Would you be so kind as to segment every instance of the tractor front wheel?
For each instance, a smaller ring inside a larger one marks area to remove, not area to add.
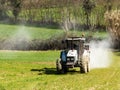
[[[67,73],[68,71],[68,69],[66,65],[62,64],[62,69],[63,73]]]
[[[58,59],[56,61],[56,67],[57,73],[61,73],[62,67],[61,63],[59,62],[62,60]]]

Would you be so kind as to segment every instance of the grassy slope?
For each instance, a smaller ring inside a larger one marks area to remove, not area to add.
[[[42,27],[30,27],[19,25],[8,25],[0,24],[0,40],[5,40],[11,38],[15,38],[15,36],[25,37],[29,37],[31,40],[36,39],[40,39],[44,40],[42,39],[47,39],[51,37],[58,36],[64,33],[64,30],[58,29],[53,29]],[[93,37],[106,37],[106,33],[105,32],[101,32],[91,33],[88,31],[83,33],[86,33],[84,34],[87,35],[91,35],[91,34],[95,36]],[[70,32],[79,36],[81,36],[81,32],[82,34],[83,32],[84,31],[70,31]]]
[[[113,61],[114,61],[111,66],[107,68],[97,69],[91,70],[90,73],[86,74],[81,74],[80,75],[79,70],[77,67],[76,71],[72,70],[66,74],[64,75],[60,75],[56,74],[55,65],[55,61],[59,56],[59,51],[46,51],[40,52],[42,51],[36,52],[30,51],[32,52],[22,51],[0,51],[0,87],[1,89],[12,90],[119,90],[120,86],[120,77],[119,79],[120,73],[120,60],[119,62],[120,55],[119,57],[120,53],[119,52],[111,53],[109,54],[113,57]]]
[[[63,31],[59,29],[55,29],[45,28],[39,27],[41,28],[37,27],[29,27],[21,25],[8,25],[0,24],[0,39],[6,39],[12,37],[16,35],[22,35],[20,36],[25,35],[26,35],[30,37],[32,39],[47,39],[51,37],[52,36],[57,35],[61,33],[63,33]]]

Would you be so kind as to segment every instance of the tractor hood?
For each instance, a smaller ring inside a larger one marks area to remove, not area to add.
[[[67,57],[75,57],[73,58],[77,59],[77,50],[69,50],[67,54]]]

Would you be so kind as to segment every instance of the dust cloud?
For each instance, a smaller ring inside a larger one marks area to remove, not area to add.
[[[4,41],[2,49],[6,49],[4,50],[8,49],[6,50],[20,49],[27,48],[27,46],[31,38],[30,36],[31,36],[29,32],[26,30],[25,26],[19,26],[19,28],[15,30],[16,31],[12,33],[14,34],[10,34],[12,35],[8,37],[10,38],[8,38]]]
[[[91,58],[90,61],[91,59],[90,64],[91,69],[96,68],[104,68],[108,67],[111,63],[111,59],[109,54],[110,48],[109,50],[110,46],[110,40],[108,37],[107,39],[100,41],[91,41],[90,44],[90,52],[91,50],[90,57]]]

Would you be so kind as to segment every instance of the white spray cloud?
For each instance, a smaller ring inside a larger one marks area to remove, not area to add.
[[[10,38],[14,39],[17,39],[18,41],[29,40],[30,38],[30,34],[25,27],[26,26],[21,26],[21,28],[20,26],[18,30],[16,30],[16,31],[12,37]]]
[[[109,50],[108,52],[110,45],[109,39],[104,39],[106,40],[98,41],[92,41],[90,44],[90,48],[91,52],[90,59],[91,57],[90,66],[92,68],[104,68],[109,66],[111,62],[111,59],[109,55]]]
[[[5,49],[12,49],[16,47],[16,50],[18,47],[18,49],[22,48],[20,49],[25,48],[27,48],[27,42],[30,41],[31,37],[30,39],[30,33],[26,30],[25,26],[21,26],[16,30],[15,31],[9,38],[4,41],[3,46],[2,48]]]

